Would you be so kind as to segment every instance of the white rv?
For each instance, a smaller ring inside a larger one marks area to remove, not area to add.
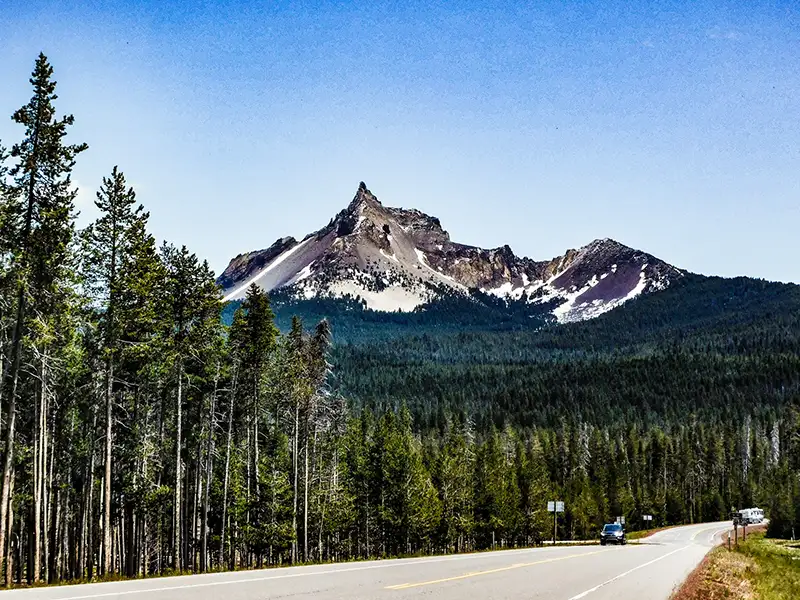
[[[740,511],[742,522],[745,524],[761,524],[764,520],[764,510],[757,508],[748,508]]]

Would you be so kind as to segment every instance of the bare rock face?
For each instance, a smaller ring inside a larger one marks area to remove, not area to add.
[[[267,249],[240,255],[233,259],[218,280],[228,301],[243,298],[249,285],[255,283],[268,291],[282,287],[303,298],[348,296],[361,299],[369,308],[386,311],[413,310],[447,293],[470,295],[476,290],[504,298],[534,303],[551,302],[558,307],[553,312],[561,322],[591,318],[613,308],[638,295],[664,289],[684,272],[650,255],[607,239],[596,241],[548,261],[537,261],[515,255],[508,245],[491,250],[452,242],[438,219],[416,210],[384,207],[362,182],[349,206],[338,214],[323,228],[298,242],[293,238],[281,238]]]
[[[254,251],[239,255],[230,261],[229,265],[218,279],[217,283],[225,289],[234,286],[238,283],[258,273],[268,265],[272,260],[297,244],[296,240],[292,237],[278,239],[272,246],[264,250]]]

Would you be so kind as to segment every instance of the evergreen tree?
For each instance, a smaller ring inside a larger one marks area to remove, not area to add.
[[[494,430],[478,450],[476,462],[475,491],[476,524],[480,547],[491,547],[511,545],[515,543],[521,518],[520,509],[520,495],[513,449],[515,440],[510,432],[499,433]]]
[[[102,335],[105,360],[104,402],[106,407],[106,417],[103,498],[103,559],[100,566],[102,573],[113,572],[111,561],[111,490],[112,467],[114,387],[119,338],[121,334],[118,311],[122,266],[127,256],[131,255],[136,222],[147,220],[141,205],[135,209],[135,191],[127,187],[124,174],[115,166],[110,177],[104,179],[95,204],[101,215],[86,231],[84,258],[86,287],[96,304]]]
[[[38,313],[47,318],[47,304],[53,300],[53,289],[65,275],[68,264],[66,257],[73,232],[73,204],[76,191],[72,189],[70,176],[77,154],[86,149],[86,144],[64,145],[64,138],[75,119],[70,115],[58,119],[53,103],[57,98],[53,70],[45,55],[39,54],[30,82],[34,89],[32,100],[13,114],[12,120],[26,129],[23,140],[12,147],[11,156],[16,162],[10,171],[12,191],[4,194],[8,203],[5,227],[8,236],[15,241],[9,259],[14,291],[13,301],[13,330],[0,381],[0,403],[7,403],[7,418],[2,489],[0,497],[0,564],[5,564],[10,494],[13,481],[16,407],[23,350],[23,341],[30,327],[30,315]],[[33,580],[40,578],[37,571]]]
[[[283,394],[288,400],[287,404],[291,411],[292,427],[291,433],[292,455],[293,511],[293,536],[292,561],[296,562],[299,557],[299,537],[298,519],[300,486],[299,471],[300,442],[302,417],[312,392],[307,370],[308,365],[305,359],[307,340],[303,330],[302,321],[298,318],[293,318],[290,330],[286,338],[282,353],[281,366],[280,370],[283,375],[280,385]]]
[[[474,464],[474,451],[468,438],[468,431],[461,431],[451,425],[439,456],[436,482],[439,490],[442,509],[442,535],[449,550],[458,552],[466,550],[474,529],[474,503],[472,483]]]
[[[252,470],[248,466],[248,473],[252,473],[252,477],[248,476],[248,497],[254,494],[254,501],[258,502],[260,498],[260,474],[259,442],[264,403],[265,379],[270,361],[276,348],[278,331],[273,322],[273,316],[268,296],[254,284],[248,289],[246,298],[242,306],[244,312],[242,345],[239,388],[245,399],[245,404],[248,408],[248,430],[249,448],[248,453]]]
[[[221,309],[220,294],[207,264],[202,262],[184,246],[180,249],[164,244],[161,255],[166,267],[166,309],[169,315],[168,328],[165,332],[167,347],[173,366],[175,386],[175,454],[173,522],[173,568],[182,572],[188,565],[188,546],[182,531],[186,526],[184,511],[189,507],[183,506],[181,493],[184,479],[183,458],[184,435],[183,430],[183,405],[185,398],[186,360],[201,358],[203,346],[203,334],[216,326],[211,324],[218,322]]]
[[[222,564],[230,564],[228,557],[232,555],[228,547],[228,523],[229,491],[231,476],[232,455],[234,440],[234,419],[236,407],[236,399],[243,355],[246,343],[246,318],[244,310],[241,306],[235,311],[227,339],[228,344],[227,353],[230,363],[230,390],[228,394],[227,423],[225,445],[225,453],[220,544],[219,559]]]
[[[517,450],[517,454],[520,473],[519,477],[522,499],[522,509],[524,516],[524,527],[525,543],[528,545],[540,543],[549,537],[550,516],[546,509],[546,502],[552,499],[550,491],[550,483],[547,473],[544,452],[538,437],[534,436],[527,450],[520,445]]]

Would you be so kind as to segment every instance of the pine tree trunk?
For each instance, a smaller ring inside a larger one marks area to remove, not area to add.
[[[84,574],[84,567],[86,563],[86,538],[87,516],[88,487],[87,483],[89,478],[89,470],[86,466],[83,487],[82,501],[80,504],[80,529],[77,535],[77,552],[75,570],[73,577],[78,578],[82,578]]]
[[[77,528],[79,525],[77,517],[73,513],[72,493],[67,492],[62,495],[64,504],[63,515],[63,533],[60,537],[62,545],[60,552],[64,564],[61,570],[61,578],[73,580],[78,578],[77,572],[78,556],[81,545]],[[72,471],[70,470],[67,481],[67,490],[72,490],[74,484]]]
[[[21,316],[18,310],[18,322],[15,328],[14,341],[12,345],[12,356],[15,356],[11,371],[14,375],[9,375],[12,381],[9,394],[8,409],[8,422],[6,427],[5,452],[3,471],[2,491],[0,495],[0,554],[0,568],[6,564],[6,538],[10,533],[13,523],[11,519],[12,510],[11,505],[11,491],[14,481],[14,472],[13,461],[15,441],[16,407],[16,401],[19,373],[20,351],[19,347],[21,334]],[[0,383],[0,399],[2,396],[2,383]],[[19,302],[25,302],[21,298]]]
[[[205,472],[205,480],[204,501],[202,513],[201,552],[201,570],[205,572],[208,568],[208,519],[210,504],[210,491],[213,472],[213,461],[215,421],[216,400],[220,371],[220,367],[218,364],[214,381],[214,386],[208,418],[208,433],[206,457]]]
[[[59,551],[56,549],[61,547],[59,542],[61,538],[60,534],[61,520],[61,511],[60,494],[58,490],[55,490],[53,500],[51,506],[50,543],[50,549],[48,559],[48,583],[52,583],[58,576]]]
[[[173,539],[171,538],[167,542],[165,533],[167,518],[166,511],[161,509],[158,513],[157,536],[157,546],[158,550],[156,561],[155,569],[157,573],[162,573],[168,557],[172,565],[172,559],[168,552],[172,549]],[[163,450],[165,447],[166,431],[165,404],[163,394],[159,394],[159,431],[158,436],[159,442],[158,447]],[[158,470],[157,485],[157,489],[162,486],[164,473],[162,469]],[[163,381],[158,387],[163,388]]]
[[[259,375],[258,369],[254,379],[254,392],[253,415],[254,428],[253,443],[253,463],[254,485],[256,498],[260,500],[260,493],[259,484],[260,480],[259,473],[259,416],[260,396]]]
[[[136,566],[138,563],[136,556],[137,530],[137,514],[132,504],[129,503],[125,511],[125,533],[122,546],[125,557],[124,564],[124,572],[127,577],[134,577]]]
[[[142,522],[141,527],[141,549],[140,574],[143,578],[148,575],[148,569],[149,541],[148,532],[149,534],[148,526],[147,513],[144,511],[141,517]]]
[[[39,582],[41,577],[42,523],[42,506],[43,482],[42,439],[42,414],[44,410],[43,402],[44,396],[44,373],[42,364],[40,372],[40,384],[38,388],[38,396],[34,412],[35,417],[34,432],[33,467],[33,486],[34,490],[32,507],[34,532],[33,539],[33,571],[31,579],[33,583]]]
[[[43,392],[42,424],[43,474],[44,478],[42,483],[43,497],[43,529],[44,535],[43,542],[44,546],[43,561],[45,572],[45,580],[51,582],[53,577],[53,566],[52,562],[55,549],[57,533],[54,529],[55,524],[53,511],[57,509],[57,500],[54,496],[53,475],[54,477],[55,447],[53,437],[50,433],[50,419],[51,404],[48,400],[49,396],[48,388],[44,387]],[[46,354],[43,370],[43,377],[48,377],[47,362]]]
[[[8,423],[6,433],[2,491],[0,495],[0,566],[5,565],[6,537],[12,525],[9,520],[12,480],[13,476],[13,455],[15,436],[16,401],[22,350],[23,327],[27,308],[24,283],[20,280],[17,285],[16,312],[13,331],[11,351],[9,355],[10,368],[3,371],[3,376],[0,380],[0,405],[7,390],[7,381],[11,381],[8,404]],[[26,214],[21,239],[21,247],[27,251],[32,226],[35,201],[35,188],[37,175],[35,163],[28,182]],[[34,131],[32,156],[38,155],[38,122]]]
[[[320,561],[324,560],[323,539],[323,531],[325,519],[325,513],[326,505],[323,501],[321,492],[319,495],[318,508],[320,516],[318,527],[317,550],[318,554],[316,559]],[[328,502],[332,504],[333,502],[332,494],[333,487],[331,485],[328,496]],[[334,463],[332,470],[335,472],[336,466]],[[320,488],[322,484],[320,480]]]
[[[100,573],[107,574],[113,573],[113,566],[111,562],[112,541],[111,522],[111,492],[112,458],[113,390],[113,361],[109,358],[107,363],[105,396],[106,402],[105,458],[103,524],[103,542],[104,554]]]
[[[293,531],[292,554],[292,563],[297,562],[298,554],[298,525],[297,521],[298,503],[298,446],[299,424],[299,401],[295,406],[294,426],[293,437]]]
[[[93,419],[90,449],[90,457],[88,479],[87,522],[86,568],[86,576],[88,580],[92,580],[94,576],[94,495],[95,469],[95,437],[97,429],[97,410],[93,410]]]
[[[193,516],[191,523],[191,561],[192,569],[196,572],[199,564],[198,547],[198,541],[200,538],[201,522],[200,524],[201,514],[202,502],[201,489],[201,467],[204,464],[202,459],[203,453],[203,444],[202,439],[198,439],[196,452],[195,471],[194,483],[192,497]]]
[[[176,405],[176,431],[175,478],[174,509],[174,535],[173,550],[174,554],[173,567],[179,572],[183,570],[183,559],[181,532],[182,525],[181,510],[181,490],[182,468],[181,457],[182,435],[182,391],[183,367],[182,358],[178,357],[178,379]]]
[[[304,483],[303,488],[304,494],[303,507],[304,529],[303,552],[303,557],[304,561],[308,561],[308,499],[309,475],[309,446],[308,423],[308,419],[306,416],[305,423],[304,458]]]
[[[55,570],[59,537],[58,533],[59,521],[59,496],[58,491],[53,484],[55,456],[55,445],[48,425],[52,419],[46,418],[44,432],[46,457],[49,453],[48,473],[46,482],[45,526],[49,533],[45,540],[45,556],[46,580],[51,583],[56,575]],[[46,452],[49,445],[50,451]]]
[[[226,445],[226,455],[224,473],[223,496],[223,510],[221,527],[220,546],[220,563],[225,565],[225,550],[227,522],[228,493],[230,474],[230,465],[234,408],[236,392],[238,368],[234,365],[233,381],[230,396],[230,403],[228,417],[228,423]]]
[[[246,484],[246,507],[245,522],[248,527],[250,524],[251,500],[251,491],[252,481],[251,477],[252,463],[252,421],[251,416],[249,413],[247,417],[246,438]],[[245,540],[246,550],[246,560],[249,567],[250,557],[250,552],[249,545]]]
[[[10,503],[8,510],[8,520],[11,525],[9,528],[9,534],[7,537],[7,547],[3,547],[7,557],[5,577],[6,586],[10,588],[13,583],[13,568],[14,570],[13,549],[14,546],[13,541],[13,503]],[[14,479],[11,479],[10,491],[13,497]],[[19,548],[19,543],[17,545]]]

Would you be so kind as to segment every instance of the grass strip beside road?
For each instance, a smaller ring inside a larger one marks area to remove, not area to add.
[[[710,552],[699,566],[673,595],[671,600],[716,600],[720,599],[737,600],[795,600],[800,597],[800,543],[769,539],[765,538],[763,532],[748,534],[748,541],[740,542],[739,547],[729,551],[726,546],[720,546]]]

